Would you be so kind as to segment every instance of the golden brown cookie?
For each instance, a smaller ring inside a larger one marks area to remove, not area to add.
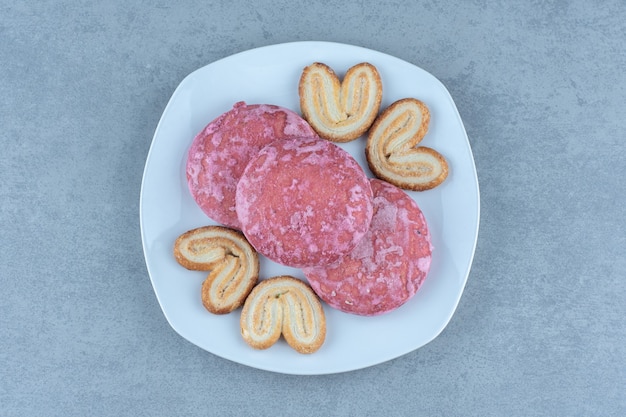
[[[371,63],[360,63],[347,70],[342,82],[330,67],[322,63],[314,63],[304,68],[299,83],[300,107],[304,117],[318,134],[321,137],[334,142],[347,142],[355,139],[364,134],[373,123],[379,111],[382,98],[382,81],[377,69]]]
[[[416,191],[422,191],[434,188],[443,182],[448,177],[448,165],[446,159],[439,153],[431,148],[417,145],[422,141],[428,130],[430,119],[430,113],[428,107],[421,101],[411,98],[406,98],[394,102],[380,114],[369,131],[365,152],[369,167],[377,177],[404,189]]]
[[[275,344],[282,334],[288,344],[299,353],[312,353],[318,350],[325,341],[326,331],[326,323],[324,311],[318,298],[309,285],[302,281],[290,276],[278,276],[261,281],[252,291],[245,301],[240,320],[242,338],[255,349],[266,349]]]
[[[216,314],[226,314],[241,306],[258,280],[259,272],[259,261],[257,253],[240,232],[221,226],[206,226],[191,230],[179,236],[174,245],[174,255],[179,264],[188,269],[193,270],[210,271],[201,288],[201,296],[204,307],[210,312]]]

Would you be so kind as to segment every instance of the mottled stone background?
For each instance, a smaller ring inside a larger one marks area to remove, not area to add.
[[[15,1],[2,1],[0,13],[0,415],[5,416],[239,416],[244,415],[345,416],[626,416],[626,71],[626,3],[622,1],[362,1],[355,2],[239,1]],[[297,40],[324,40],[358,45],[391,54],[424,68],[443,82],[455,100],[472,145],[481,189],[481,226],[473,268],[457,312],[443,334],[425,347],[382,365],[339,375],[300,377],[269,373],[222,360],[181,339],[167,324],[153,292],[143,258],[139,227],[139,194],[145,158],[160,115],[178,83],[191,71],[228,55],[255,47]]]

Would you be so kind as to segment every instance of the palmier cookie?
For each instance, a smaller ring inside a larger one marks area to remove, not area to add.
[[[382,112],[370,129],[365,150],[368,164],[371,170],[377,177],[406,190],[422,191],[434,188],[443,182],[448,175],[448,165],[446,159],[439,153],[431,148],[423,146],[416,146],[424,137],[428,130],[430,119],[430,113],[428,107],[421,101],[411,98],[405,98],[395,102]]]
[[[201,288],[201,297],[204,307],[210,312],[216,314],[224,314],[229,313],[241,306],[252,289],[257,284],[259,273],[259,261],[257,253],[240,232],[221,226],[206,226],[188,231],[177,238],[174,247],[174,255],[179,264],[188,269],[193,270],[210,271]]]
[[[316,295],[308,284],[291,276],[284,275],[263,280],[255,287],[245,301],[240,320],[241,332],[243,338],[247,344],[256,349],[266,349],[275,344],[282,334],[287,343],[299,353],[312,353],[318,350],[325,341],[326,331],[326,323],[325,316],[321,303]]]
[[[377,69],[371,63],[361,63],[349,68],[342,82],[331,68],[322,63],[314,63],[304,68],[299,83],[300,106],[303,116],[321,137],[334,142],[346,142],[356,139],[365,133],[372,124],[379,112],[382,98],[382,81]]]

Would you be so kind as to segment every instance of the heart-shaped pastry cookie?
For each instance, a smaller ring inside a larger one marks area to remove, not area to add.
[[[210,271],[201,288],[201,296],[204,307],[210,312],[216,314],[226,314],[241,306],[252,289],[257,284],[259,273],[259,263],[258,254],[240,232],[221,226],[206,226],[191,230],[179,236],[174,245],[174,255],[179,264],[190,270]]]
[[[416,191],[422,191],[431,189],[442,183],[448,175],[448,165],[446,159],[439,153],[431,148],[417,145],[422,141],[428,130],[430,119],[430,113],[428,107],[421,101],[411,98],[405,98],[395,102],[382,112],[373,124],[369,132],[365,151],[368,164],[371,170],[377,177],[404,189]]]
[[[246,343],[256,349],[266,349],[275,344],[282,334],[288,344],[299,353],[312,353],[318,350],[324,342],[326,333],[326,324],[324,312],[319,299],[308,284],[293,277],[284,275],[262,280],[252,291],[245,301],[240,318],[241,334]]]
[[[346,73],[342,82],[330,67],[322,63],[314,63],[303,69],[299,84],[300,107],[304,117],[318,134],[321,137],[334,142],[347,142],[355,139],[364,134],[374,121],[379,112],[382,98],[382,85],[381,78],[375,66],[369,63],[360,63],[350,68]]]

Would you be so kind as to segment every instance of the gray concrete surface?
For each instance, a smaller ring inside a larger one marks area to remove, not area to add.
[[[0,416],[273,416],[626,416],[626,228],[623,211],[626,204],[626,4],[622,1],[491,2],[379,1],[342,2],[240,1],[15,1],[0,4]],[[457,104],[472,145],[481,189],[481,228],[473,267],[456,315],[441,335],[425,347],[381,365],[349,373],[307,377],[270,373],[223,360],[186,342],[169,327],[155,297],[144,262],[139,229],[139,195],[145,159],[160,115],[178,83],[190,72],[220,58],[255,47],[299,40],[322,40],[358,45],[394,55],[428,70],[446,85]]]

